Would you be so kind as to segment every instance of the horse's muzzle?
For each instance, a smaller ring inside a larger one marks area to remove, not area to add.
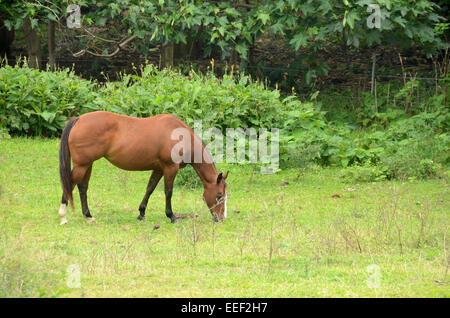
[[[212,217],[215,223],[216,222],[220,222],[224,221],[225,218],[223,216],[221,217],[216,214],[213,214]]]

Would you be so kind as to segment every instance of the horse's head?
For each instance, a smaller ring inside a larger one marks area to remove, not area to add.
[[[226,203],[227,197],[225,180],[228,176],[228,172],[224,175],[220,174],[218,175],[216,183],[206,186],[204,192],[203,197],[210,211],[215,222],[222,221],[226,218],[227,214],[227,208]]]

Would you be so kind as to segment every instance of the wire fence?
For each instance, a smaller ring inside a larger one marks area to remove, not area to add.
[[[424,81],[430,81],[434,82],[439,81],[437,82],[444,81],[448,81],[449,79],[439,76],[441,77],[425,77],[413,76],[412,74],[404,75],[406,76],[400,75],[392,75],[378,74],[374,76],[378,79],[383,78],[399,79],[400,80],[408,79],[406,80],[412,79]],[[259,68],[263,69],[274,70],[285,72],[291,72],[298,73],[299,71],[297,70],[285,68],[267,67],[263,66],[259,67],[255,66],[254,67],[252,66],[247,68],[257,69]],[[352,76],[351,79],[356,80],[370,80],[370,75],[366,75],[368,76]]]
[[[365,86],[361,90],[361,83],[371,84],[372,80],[369,70],[367,70],[367,75],[357,74],[349,76],[337,75],[337,72],[332,70],[331,73],[322,77],[327,84],[327,81],[350,82],[358,86],[356,96],[351,96],[344,93],[342,91],[338,94],[331,94],[321,91],[318,98],[322,98],[341,100],[347,100],[355,102],[361,102],[364,97],[364,93],[369,93],[369,91],[364,90]],[[149,57],[137,56],[132,61],[120,58],[114,59],[109,59],[100,57],[82,58],[57,58],[57,64],[76,66],[77,63],[82,63],[77,68],[79,69],[84,67],[86,63],[91,63],[90,67],[99,67],[101,69],[104,67],[111,67],[111,64],[114,64],[116,68],[123,68],[124,65],[132,66],[134,64],[135,66],[150,61]],[[442,82],[449,81],[448,77],[438,76],[431,77],[423,76],[417,76],[417,70],[399,70],[400,67],[392,67],[389,71],[396,70],[398,74],[382,74],[381,72],[375,73],[375,81],[380,82],[384,80],[393,80],[401,83],[411,80],[416,80],[428,85],[441,85]],[[247,65],[241,69],[269,71],[262,74],[267,77],[269,72],[275,72],[286,73],[293,78],[301,78],[303,74],[301,69],[295,68],[291,68],[278,66],[258,65]],[[308,100],[313,92],[306,93],[302,92],[295,92],[296,95]],[[429,70],[420,70],[422,74],[436,74],[436,70],[427,69]],[[48,60],[44,57],[41,64],[46,64]],[[93,66],[92,63],[97,63],[100,65]],[[271,86],[275,86],[275,83],[271,83]],[[87,73],[91,70],[86,69]],[[14,57],[12,60],[15,61]]]
[[[98,57],[86,58],[77,58],[57,58],[55,63],[65,64],[88,63],[96,63],[100,62],[106,64],[120,64],[124,63],[131,66],[131,62],[143,63],[151,59],[143,57],[136,57],[132,62],[128,59],[123,58],[111,59]],[[449,79],[442,76],[425,77],[421,76],[414,76],[412,72],[408,70],[405,75],[401,74],[375,74],[375,78],[389,78],[402,80],[405,79],[414,79],[424,81],[444,81]],[[248,65],[242,68],[245,69],[275,71],[287,73],[300,74],[302,70],[295,68],[261,65]],[[370,80],[370,73],[365,76],[359,76],[355,75],[351,76],[351,79],[356,80]],[[15,63],[20,60],[20,57],[13,57],[9,59],[11,63]],[[44,57],[40,60],[42,64],[47,64],[48,59]],[[435,73],[435,70],[427,70],[426,73]],[[422,69],[420,73],[425,73]],[[343,76],[342,79],[348,78]]]

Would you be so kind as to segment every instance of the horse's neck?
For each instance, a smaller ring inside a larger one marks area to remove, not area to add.
[[[204,163],[192,163],[192,165],[194,169],[195,170],[205,186],[209,184],[215,183],[217,179],[217,175],[218,175],[215,167],[214,164],[210,163],[206,163],[202,162]]]
[[[198,144],[201,148],[202,158],[202,163],[195,163],[195,159],[191,164],[194,169],[202,181],[205,188],[209,184],[216,183],[218,174],[214,164],[211,162],[213,162],[211,154],[207,150],[205,146],[201,140],[198,136],[194,134],[194,139]],[[207,156],[207,161],[205,162],[204,156]],[[190,158],[194,160],[194,157]]]

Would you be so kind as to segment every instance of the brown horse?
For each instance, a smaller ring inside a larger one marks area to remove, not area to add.
[[[171,202],[174,180],[179,169],[185,167],[187,163],[191,164],[203,183],[204,187],[203,197],[215,221],[223,221],[226,217],[226,201],[227,197],[225,180],[228,176],[228,172],[224,175],[218,174],[210,156],[202,142],[186,124],[175,116],[168,114],[162,114],[147,118],[136,118],[103,111],[96,111],[69,120],[62,133],[59,155],[60,169],[60,177],[62,185],[63,193],[59,214],[62,224],[67,223],[66,215],[68,200],[73,208],[73,198],[72,193],[74,186],[78,185],[83,214],[90,222],[95,221],[89,210],[87,202],[87,191],[92,169],[93,162],[103,157],[120,169],[138,171],[153,170],[143,199],[139,207],[139,220],[143,220],[149,198],[160,180],[164,175],[164,185],[166,200],[166,216],[174,223],[178,219],[172,210]],[[173,139],[173,132],[180,128],[187,132],[191,142],[190,147],[181,147],[176,154],[182,156],[183,160],[173,160],[174,147],[182,141]],[[194,149],[201,149],[201,160],[194,160]],[[74,163],[71,171],[71,159]]]

